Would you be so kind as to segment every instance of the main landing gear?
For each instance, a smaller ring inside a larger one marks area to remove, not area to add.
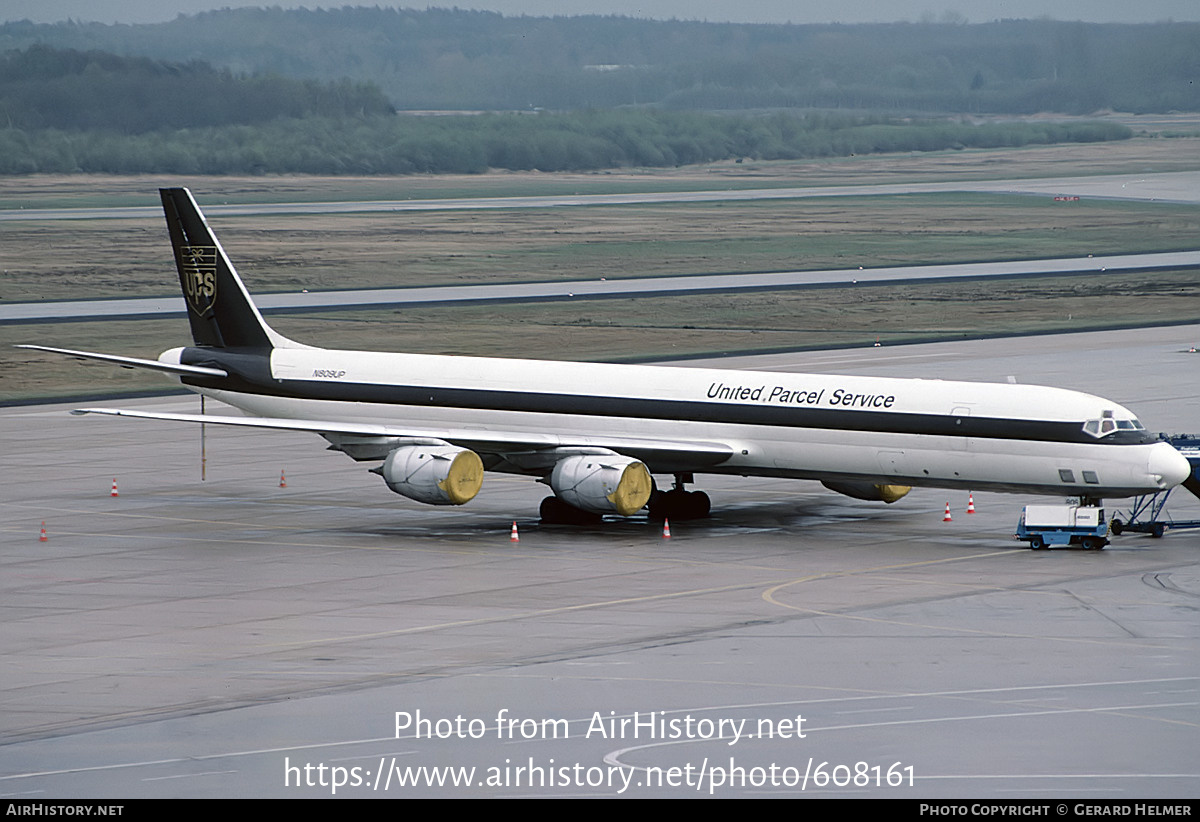
[[[555,496],[548,496],[541,501],[539,513],[542,523],[547,524],[574,525],[587,526],[596,525],[602,522],[602,514],[584,510],[569,504]]]
[[[699,519],[708,517],[711,505],[709,496],[702,491],[684,491],[684,484],[694,482],[694,476],[690,474],[676,474],[673,488],[665,492],[654,489],[647,505],[649,519],[653,521]]]
[[[673,489],[665,492],[655,489],[652,493],[646,507],[650,521],[702,519],[709,515],[711,502],[707,494],[701,491],[685,491],[684,484],[694,482],[692,474],[676,474]],[[588,526],[600,524],[603,519],[602,514],[581,509],[567,503],[556,496],[548,496],[542,500],[539,511],[541,520],[544,524],[559,524]]]

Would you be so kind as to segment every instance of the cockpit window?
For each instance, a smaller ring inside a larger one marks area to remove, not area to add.
[[[1145,431],[1144,427],[1137,419],[1126,419],[1116,420],[1111,416],[1107,415],[1099,419],[1088,420],[1083,426],[1083,431],[1093,437],[1100,438],[1107,436],[1117,431]]]

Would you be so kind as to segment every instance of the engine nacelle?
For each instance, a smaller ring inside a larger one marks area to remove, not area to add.
[[[614,453],[588,454],[567,457],[557,462],[550,476],[550,484],[557,497],[576,508],[595,513],[615,513],[625,516],[632,515],[645,506],[653,489],[653,482],[647,467],[640,461]]]
[[[484,470],[480,457],[472,451],[447,445],[412,445],[399,447],[391,451],[380,468],[374,470],[381,475],[391,490],[413,500],[434,505],[461,505],[473,499],[480,490]]]
[[[890,504],[895,502],[903,497],[911,490],[910,486],[899,485],[877,484],[866,482],[848,482],[822,481],[822,485],[832,491],[858,499],[869,501],[880,501]]]

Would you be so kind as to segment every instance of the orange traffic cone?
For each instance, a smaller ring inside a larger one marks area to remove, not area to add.
[[[284,469],[281,469],[281,475],[279,485],[280,488],[286,488],[287,486]]]
[[[48,537],[46,531],[45,523],[43,520],[41,524],[41,529],[39,539],[40,542],[44,542],[48,541]]]
[[[967,514],[972,514],[977,513],[973,501],[973,494],[969,492],[968,505],[966,511]]]
[[[669,519],[664,518],[662,534],[662,539],[670,539],[671,537],[670,529],[669,524]]]
[[[117,482],[116,478],[113,478],[110,496],[113,497],[119,497]]]
[[[513,520],[511,529],[510,542],[515,543],[519,542],[519,536],[517,524]]]
[[[942,522],[952,522],[952,520],[949,501],[946,504],[944,516]]]

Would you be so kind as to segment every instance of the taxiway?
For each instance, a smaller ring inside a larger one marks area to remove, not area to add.
[[[222,204],[202,204],[207,215],[230,217],[269,214],[314,214],[527,208],[558,208],[580,206],[714,202],[856,196],[879,196],[921,193],[991,193],[1066,196],[1194,204],[1200,202],[1200,171],[1171,172],[993,180],[968,180],[825,186],[758,188],[730,188],[715,190],[639,192],[625,193],[412,199],[330,202]],[[0,221],[138,218],[161,219],[158,206],[129,206],[34,209],[0,208]]]
[[[723,274],[607,278],[571,281],[309,291],[254,295],[256,304],[264,314],[342,310],[354,308],[604,299],[674,295],[823,288],[1040,276],[1074,276],[1105,273],[1144,274],[1200,268],[1200,250],[1143,254],[912,266]],[[144,319],[181,316],[186,311],[182,297],[153,297],[22,302],[0,305],[0,323],[26,323],[104,319]]]

